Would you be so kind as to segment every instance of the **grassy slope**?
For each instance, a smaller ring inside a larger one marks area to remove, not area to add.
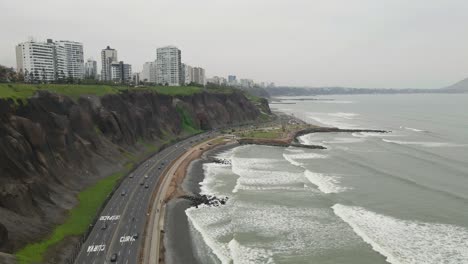
[[[15,253],[20,263],[31,263],[42,262],[45,253],[49,247],[58,243],[63,239],[68,236],[80,235],[84,233],[92,222],[98,210],[118,181],[125,173],[123,170],[122,172],[116,173],[106,178],[101,180],[94,185],[84,190],[78,195],[79,205],[71,210],[67,219],[64,223],[56,227],[49,237],[39,242],[28,245]]]
[[[4,83],[0,83],[0,98],[25,99],[32,96],[37,90],[46,90],[71,97],[71,98],[76,99],[82,95],[91,95],[102,96],[106,94],[115,94],[128,89],[146,91],[150,91],[168,95],[190,95],[196,93],[202,92],[204,88],[188,86],[173,87],[167,86],[154,86],[131,88],[124,86],[96,85],[79,85],[75,84],[71,85],[65,84],[30,84],[14,83],[10,84]]]

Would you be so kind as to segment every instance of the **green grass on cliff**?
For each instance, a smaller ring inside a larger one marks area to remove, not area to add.
[[[39,242],[28,245],[15,254],[20,264],[37,263],[42,263],[43,261],[44,255],[49,248],[58,243],[68,236],[78,236],[83,234],[87,229],[96,215],[98,210],[112,190],[118,181],[126,172],[122,171],[114,174],[106,178],[99,181],[94,185],[81,192],[78,196],[79,204],[69,212],[67,220],[61,225],[57,226],[49,237]]]
[[[0,98],[11,98],[16,100],[18,99],[23,100],[33,96],[36,91],[44,90],[71,97],[72,99],[76,99],[83,95],[87,95],[102,96],[108,94],[115,94],[127,90],[135,90],[157,92],[157,93],[175,96],[180,95],[190,95],[201,92],[205,89],[199,87],[187,86],[180,86],[176,87],[166,86],[152,86],[135,88],[124,86],[98,85],[60,84],[35,84],[13,83],[0,83]]]
[[[189,113],[188,114],[187,110],[179,106],[177,106],[176,109],[182,119],[181,124],[183,131],[189,134],[195,134],[199,132],[201,132],[202,131],[198,129]]]

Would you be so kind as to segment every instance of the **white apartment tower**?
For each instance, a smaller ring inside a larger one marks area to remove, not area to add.
[[[111,49],[108,45],[105,50],[104,48],[101,53],[102,68],[101,71],[101,80],[106,81],[110,81],[112,80],[111,73],[111,65],[114,63],[118,63],[117,52],[117,50],[113,49]]]
[[[83,78],[83,47],[81,43],[68,41],[57,41],[55,42],[48,38],[47,42],[37,42],[32,40],[18,44],[16,47],[16,53],[17,67],[18,71],[23,72],[26,81],[49,82],[57,80],[62,80],[67,77],[79,78]]]
[[[156,70],[157,72],[156,62],[146,62],[143,64],[143,68],[140,77],[141,80],[145,82],[152,83],[157,83],[157,77]]]
[[[65,75],[74,79],[84,79],[84,60],[83,47],[82,43],[71,41],[66,41],[62,40],[60,41],[56,41],[55,44],[64,48],[65,54],[65,60],[66,70]]]
[[[205,85],[206,84],[205,75],[205,70],[203,68],[199,67],[194,67],[193,70],[193,82],[201,85]]]
[[[193,82],[193,67],[189,65],[183,64],[184,80],[184,84],[187,85]]]
[[[89,58],[85,64],[85,78],[90,79],[97,79],[97,62],[91,58],[90,59]]]
[[[181,51],[177,47],[173,46],[165,46],[167,47],[158,48],[157,51],[156,68],[157,66],[157,83],[165,85],[176,86],[180,86],[183,82],[182,70],[181,57]]]

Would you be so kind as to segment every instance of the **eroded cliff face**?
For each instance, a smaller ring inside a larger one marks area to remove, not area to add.
[[[100,97],[83,96],[76,102],[65,96],[40,91],[24,105],[16,105],[10,100],[0,100],[0,251],[12,252],[27,244],[48,234],[56,224],[61,223],[65,218],[67,211],[77,204],[76,194],[99,179],[121,169],[125,160],[123,152],[138,153],[142,147],[137,143],[141,140],[157,142],[168,136],[177,136],[183,132],[182,119],[184,114],[177,110],[181,108],[188,114],[195,128],[208,129],[255,120],[261,112],[240,93],[226,94],[201,93],[190,96],[175,97],[145,92],[130,92]]]

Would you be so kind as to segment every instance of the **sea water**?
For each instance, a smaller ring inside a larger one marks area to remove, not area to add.
[[[327,146],[326,151],[292,147],[286,148],[248,145],[238,147],[220,154],[219,158],[230,160],[230,164],[204,163],[205,179],[200,183],[203,194],[230,197],[226,206],[189,208],[187,212],[197,257],[200,263],[416,263],[468,263],[468,95],[367,95],[320,97],[333,100],[298,101],[285,98],[286,102],[295,104],[275,104],[276,109],[296,116],[310,123],[343,128],[371,128],[388,130],[392,133],[319,133],[304,135],[299,140],[304,144],[316,144]]]

